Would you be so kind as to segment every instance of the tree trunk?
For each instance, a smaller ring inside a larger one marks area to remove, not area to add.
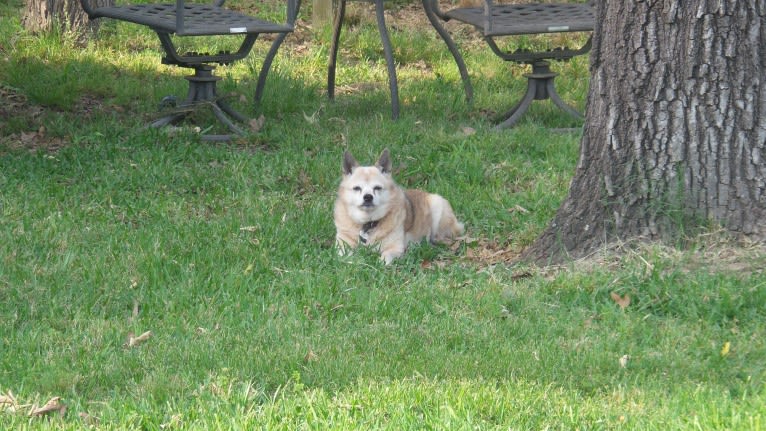
[[[766,235],[766,33],[766,0],[689,0],[615,1],[599,0],[591,61],[591,78],[579,162],[567,196],[549,227],[523,254],[522,259],[542,263],[582,257],[614,241],[639,237],[655,241],[676,237],[690,227],[711,222],[761,241]]]
[[[45,32],[57,29],[66,32],[72,32],[81,36],[97,30],[98,21],[89,21],[87,15],[82,8],[79,0],[26,0],[22,23],[25,28],[34,33]],[[90,0],[91,4],[96,7],[114,4],[114,0]]]

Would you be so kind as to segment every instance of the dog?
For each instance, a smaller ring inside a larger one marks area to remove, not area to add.
[[[336,243],[339,253],[343,255],[362,245],[377,247],[386,266],[403,254],[411,242],[419,242],[426,238],[432,243],[446,243],[464,233],[464,225],[458,221],[449,202],[441,196],[418,190],[401,188],[392,178],[391,161],[388,149],[384,149],[374,166],[360,166],[349,150],[344,153],[342,164],[342,177],[334,207],[334,221],[336,228]]]

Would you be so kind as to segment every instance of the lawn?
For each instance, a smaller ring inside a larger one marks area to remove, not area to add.
[[[139,27],[105,22],[98,40],[82,47],[69,34],[31,35],[21,30],[18,0],[0,6],[0,429],[285,429],[508,429],[766,430],[766,253],[762,245],[736,241],[715,228],[690,233],[675,244],[610,246],[591,258],[545,269],[513,261],[541,233],[563,199],[577,160],[581,123],[538,101],[515,129],[494,131],[491,119],[523,94],[525,68],[504,64],[468,29],[450,26],[465,55],[476,93],[469,105],[451,55],[415,5],[393,4],[390,17],[402,99],[401,119],[392,122],[383,54],[371,13],[364,3],[353,5],[354,25],[346,29],[342,42],[336,101],[328,101],[324,90],[330,30],[311,25],[310,5],[305,5],[297,33],[289,37],[275,60],[261,107],[252,106],[256,71],[269,46],[262,41],[245,61],[219,69],[221,91],[250,116],[265,119],[259,132],[229,143],[201,142],[191,126],[170,130],[144,129],[165,95],[185,93],[184,71],[161,65],[157,38]],[[332,211],[344,150],[350,149],[361,162],[371,162],[386,147],[392,151],[395,178],[404,186],[423,188],[446,196],[467,228],[467,236],[451,246],[414,245],[403,258],[386,267],[370,249],[341,259],[334,248]],[[556,65],[561,96],[583,110],[588,78],[587,57]],[[231,1],[250,8],[254,1]]]

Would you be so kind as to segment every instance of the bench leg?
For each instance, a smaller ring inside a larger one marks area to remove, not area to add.
[[[254,101],[256,106],[259,105],[262,98],[265,86],[265,82],[273,61],[282,43],[287,36],[287,33],[279,33],[277,36],[265,58],[261,67],[258,78]]]
[[[441,24],[433,11],[430,7],[427,0],[423,0],[423,6],[427,17],[434,28],[441,37],[447,46],[455,61],[462,79],[466,96],[466,100],[470,103],[473,99],[473,90],[467,70],[466,66],[457,46],[447,31]]]
[[[260,104],[264,90],[266,78],[271,67],[273,61],[282,43],[288,35],[287,33],[279,33],[270,48],[265,58],[260,70],[255,94],[254,101],[256,107]],[[298,1],[296,7],[298,11],[300,8],[300,1]]]
[[[583,115],[571,106],[562,100],[558,94],[555,88],[553,79],[550,79],[547,84],[547,92],[549,96],[553,103],[561,109],[569,114],[569,115],[581,120],[584,119]]]
[[[157,128],[180,122],[199,108],[204,107],[210,108],[215,117],[234,134],[218,135],[202,135],[201,139],[209,141],[226,141],[232,139],[235,135],[242,136],[246,134],[244,130],[235,124],[232,119],[243,123],[247,121],[247,117],[238,112],[217,96],[216,84],[221,78],[213,75],[214,66],[200,65],[195,68],[195,75],[184,77],[190,82],[186,100],[176,107],[173,112],[150,123],[149,127]]]
[[[530,80],[528,83],[527,91],[523,98],[512,108],[504,114],[500,116],[501,122],[495,126],[495,129],[503,129],[513,127],[527,110],[535,99],[536,91],[536,85]]]
[[[335,93],[335,83],[337,59],[339,45],[339,41],[342,28],[342,23],[345,16],[346,0],[340,0],[337,13],[334,20],[333,27],[333,33],[330,50],[328,64],[327,84],[328,96],[330,100],[334,99]]]
[[[533,69],[532,73],[524,75],[528,80],[527,92],[523,98],[511,109],[499,117],[501,122],[495,126],[495,129],[501,129],[513,127],[528,109],[534,100],[542,100],[549,99],[558,107],[568,114],[578,119],[583,119],[582,115],[572,107],[564,102],[558,94],[555,88],[554,79],[558,74],[551,71],[549,65],[548,61],[537,61],[532,64]]]
[[[378,28],[381,38],[387,65],[391,97],[392,113],[392,119],[396,120],[399,115],[399,107],[398,88],[396,72],[396,67],[389,35],[385,24],[384,7],[384,0],[375,0],[376,15]]]

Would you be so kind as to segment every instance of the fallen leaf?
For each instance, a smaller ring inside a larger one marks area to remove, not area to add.
[[[475,134],[476,132],[477,131],[473,128],[468,126],[464,126],[462,127],[461,128],[461,132],[462,132],[464,136],[470,136]]]
[[[619,360],[620,367],[622,368],[626,368],[630,357],[629,355],[623,355]]]
[[[619,306],[621,310],[625,310],[630,304],[631,300],[630,296],[626,294],[623,296],[621,296],[615,292],[611,292],[610,295],[613,301]]]
[[[34,141],[38,138],[38,134],[35,132],[21,132],[20,138],[23,144],[28,144]]]
[[[320,111],[316,111],[311,116],[307,115],[304,111],[303,115],[304,119],[310,124],[314,125],[314,124],[318,123],[318,120],[317,115],[319,112]]]
[[[33,407],[28,416],[40,417],[56,413],[63,417],[66,411],[66,407],[61,401],[61,397],[52,397],[43,407]]]
[[[312,349],[309,349],[309,350],[305,356],[304,357],[304,362],[314,362],[318,360],[318,357],[315,352],[314,353]]]
[[[257,118],[249,120],[249,124],[251,131],[255,132],[259,132],[263,127],[265,123],[265,115],[261,115]]]
[[[159,428],[164,430],[165,429],[175,429],[181,427],[183,418],[182,415],[178,414],[174,414],[170,419],[170,421],[162,424],[160,424]]]
[[[720,355],[723,357],[727,357],[730,353],[731,343],[727,341],[728,342],[725,342],[720,352]]]
[[[132,320],[136,319],[139,315],[140,311],[140,304],[138,300],[134,300],[131,319]]]
[[[12,393],[10,391],[6,394],[0,394],[0,406],[10,405],[13,406],[17,404],[17,402],[15,398]]]
[[[511,275],[511,280],[514,281],[532,277],[534,275],[529,271],[524,271],[520,272],[516,272]]]
[[[147,331],[142,334],[136,337],[135,338],[131,332],[129,335],[128,341],[126,344],[127,347],[135,347],[146,341],[151,337],[152,333],[151,331]]]
[[[80,412],[79,415],[80,419],[86,424],[91,426],[95,426],[100,424],[100,420],[98,417],[90,415],[89,414],[84,412]]]
[[[7,394],[0,394],[0,412],[3,411],[14,412],[18,410],[19,406],[17,401],[11,391],[8,391]]]
[[[525,214],[531,213],[529,212],[531,211],[527,209],[517,204],[518,205],[514,205],[514,207],[510,208],[507,210],[509,213],[518,212]]]

